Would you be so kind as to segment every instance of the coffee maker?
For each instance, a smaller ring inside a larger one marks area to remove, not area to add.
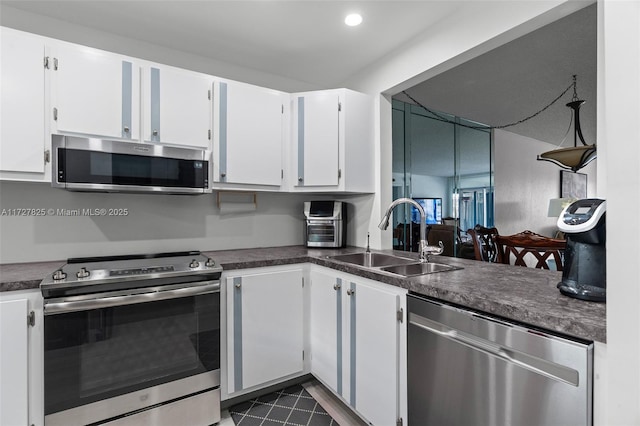
[[[566,247],[562,280],[557,286],[562,294],[571,297],[589,301],[606,302],[606,201],[601,199],[582,199],[574,202],[565,208],[558,219],[557,226],[559,230],[565,233],[567,243]]]

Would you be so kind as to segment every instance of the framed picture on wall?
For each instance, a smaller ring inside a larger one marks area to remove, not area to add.
[[[561,198],[583,199],[587,197],[587,176],[588,175],[565,170],[561,170],[560,173]]]

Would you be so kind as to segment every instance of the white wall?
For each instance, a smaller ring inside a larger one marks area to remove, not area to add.
[[[547,217],[549,200],[560,197],[560,168],[553,163],[535,160],[539,154],[554,149],[554,145],[502,130],[494,130],[494,141],[495,225],[501,234],[508,235],[527,230],[551,237],[555,234],[557,218]],[[587,175],[587,197],[596,197],[596,162],[593,162],[579,172]]]
[[[1,182],[1,209],[28,208],[62,209],[113,208],[128,209],[128,215],[119,217],[94,217],[54,216],[38,217],[6,216],[0,217],[0,231],[2,238],[0,248],[0,263],[6,263],[63,259],[80,256],[191,250],[202,250],[303,244],[303,229],[302,198],[285,194],[258,194],[258,211],[250,213],[219,215],[215,194],[188,196],[144,194],[80,193],[53,188],[44,183]]]
[[[599,103],[598,130],[599,134],[598,151],[598,173],[602,175],[601,166],[606,169],[607,229],[607,346],[606,350],[607,400],[600,415],[606,425],[640,425],[640,243],[640,148],[640,131],[638,125],[640,114],[640,9],[640,1],[604,1],[599,8],[599,20],[604,37],[599,54]]]
[[[366,245],[366,232],[361,225],[368,223],[371,195],[334,197],[306,194],[259,193],[256,212],[220,214],[214,194],[191,196],[147,194],[90,193],[72,192],[55,188],[43,183],[11,182],[0,182],[0,209],[34,208],[55,209],[127,209],[129,215],[106,217],[48,215],[44,217],[3,215],[0,219],[0,263],[12,263],[55,260],[63,260],[70,257],[189,250],[209,250],[296,245],[304,244],[304,225],[303,202],[309,200],[339,198],[349,203],[348,244]]]

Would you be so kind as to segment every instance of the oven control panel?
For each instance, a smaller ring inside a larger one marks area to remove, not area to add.
[[[147,267],[126,269],[112,270],[109,271],[109,276],[128,276],[135,275],[152,274],[166,272],[171,272],[175,270],[174,266],[170,265],[166,266]]]

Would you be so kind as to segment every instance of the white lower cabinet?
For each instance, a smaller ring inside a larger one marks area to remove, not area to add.
[[[366,421],[373,425],[394,425],[401,418],[406,418],[406,374],[400,373],[406,370],[406,324],[404,318],[406,307],[406,290],[325,268],[312,265],[310,275],[310,333],[311,373],[337,394]]]
[[[0,293],[0,347],[2,351],[0,355],[0,425],[13,426],[29,425],[40,426],[44,425],[44,401],[43,358],[43,321],[42,296],[38,289],[29,291],[13,291]]]
[[[287,269],[278,269],[274,271],[268,268],[234,271],[226,275],[224,281],[226,296],[226,358],[227,394],[232,394],[247,390],[256,389],[303,373],[304,367],[304,323],[303,270],[300,266]]]

